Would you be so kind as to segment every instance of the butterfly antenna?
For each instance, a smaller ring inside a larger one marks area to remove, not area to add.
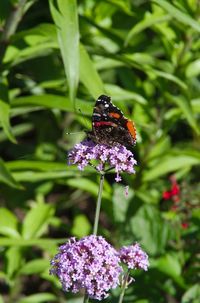
[[[84,131],[79,131],[81,132],[66,132],[66,135],[74,135],[84,133]]]

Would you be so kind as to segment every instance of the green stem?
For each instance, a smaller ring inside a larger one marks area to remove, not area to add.
[[[105,173],[103,172],[101,172],[100,179],[99,189],[98,194],[96,206],[95,218],[94,223],[93,231],[93,235],[97,235],[98,229],[99,219],[101,206],[102,194],[103,190],[104,178]],[[83,301],[83,303],[87,303],[89,302],[89,298],[87,294],[85,293]]]
[[[95,218],[93,230],[93,234],[96,235],[97,235],[99,219],[100,211],[101,207],[101,203],[103,188],[104,178],[104,174],[105,173],[101,172],[100,182],[99,186],[99,190],[98,195],[96,207]]]
[[[128,270],[124,277],[123,283],[122,286],[121,292],[118,303],[122,303],[123,301],[124,296],[128,280],[129,276],[129,272],[131,271]]]
[[[89,301],[89,296],[86,294],[85,293],[83,303],[88,303]]]
[[[20,21],[22,17],[24,12],[24,8],[27,0],[19,0],[17,5],[13,6],[11,10],[11,12],[7,20],[6,21],[3,32],[1,37],[0,44],[0,65],[2,64],[3,58],[5,54],[7,47],[10,41],[10,37],[14,34]]]

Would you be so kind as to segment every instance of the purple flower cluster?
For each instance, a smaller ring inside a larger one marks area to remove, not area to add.
[[[49,273],[57,275],[62,284],[63,290],[67,291],[71,291],[75,293],[82,289],[84,289],[91,299],[92,298],[100,300],[108,296],[107,292],[112,288],[116,288],[119,283],[119,276],[122,271],[120,264],[119,266],[120,259],[116,250],[101,236],[90,235],[79,240],[72,238],[65,244],[59,248],[59,253],[55,256],[51,262],[52,267]]]
[[[149,265],[148,256],[140,247],[138,243],[136,243],[130,246],[124,246],[120,249],[119,253],[121,261],[127,265],[129,269],[142,269],[146,271],[147,270]]]
[[[149,264],[147,255],[140,247],[137,243],[130,246],[124,246],[118,252],[101,236],[90,235],[78,240],[72,236],[66,244],[59,247],[59,252],[54,257],[51,262],[51,268],[50,273],[56,275],[60,281],[64,290],[76,293],[82,289],[84,289],[89,297],[100,300],[108,296],[108,291],[117,287],[120,283],[120,276],[123,276],[123,270],[120,263],[123,263],[127,265],[129,269],[140,269],[147,270]]]
[[[91,161],[95,160],[99,161],[95,168],[99,171],[103,171],[105,169],[105,165],[109,165],[110,168],[114,168],[116,173],[116,177],[115,179],[117,183],[121,181],[120,172],[135,173],[134,167],[137,163],[133,156],[132,152],[130,151],[124,146],[120,144],[113,146],[112,147],[104,144],[96,144],[90,140],[86,140],[82,142],[77,144],[76,144],[69,154],[69,160],[70,164],[77,164],[79,169],[83,170],[86,166],[91,164]]]

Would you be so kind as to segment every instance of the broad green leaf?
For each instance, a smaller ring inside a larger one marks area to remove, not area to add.
[[[37,246],[47,250],[52,247],[55,247],[55,244],[58,244],[66,242],[66,238],[58,239],[44,238],[38,239],[40,238],[29,239],[25,239],[21,238],[20,240],[16,238],[17,239],[12,238],[0,237],[0,246],[6,246],[27,247]]]
[[[200,59],[198,59],[194,61],[190,63],[189,63],[185,71],[186,76],[187,78],[194,77],[198,76],[200,73]]]
[[[145,19],[144,19],[136,24],[129,32],[125,41],[125,45],[128,45],[130,41],[134,36],[135,35],[139,33],[147,28],[152,26],[156,24],[157,23],[162,23],[170,20],[171,18],[172,17],[168,14],[164,15],[158,15],[148,14]]]
[[[22,235],[24,239],[28,239],[40,237],[46,230],[50,219],[52,218],[53,214],[53,209],[51,205],[43,204],[35,204],[33,208],[28,212],[23,222],[22,229]]]
[[[2,159],[0,157],[0,182],[4,183],[11,187],[19,189],[22,189],[21,185],[19,184],[11,174],[7,168],[6,165]]]
[[[151,149],[150,150],[150,151],[147,156],[149,160],[153,158],[155,158],[166,153],[168,150],[169,152],[170,144],[170,140],[168,136],[166,136],[161,138],[155,143],[157,144],[153,145]]]
[[[166,97],[171,101],[175,103],[181,110],[183,114],[187,120],[190,125],[196,132],[198,135],[200,132],[200,130],[195,119],[195,117],[192,108],[190,100],[186,99],[185,97],[181,95],[177,96],[173,96],[170,94],[166,92]]]
[[[177,77],[169,73],[164,72],[159,70],[153,69],[149,70],[150,74],[151,72],[152,74],[157,76],[171,81],[175,83],[182,88],[182,89],[187,90],[188,87],[187,86],[184,82],[185,81],[183,81]],[[148,68],[147,71],[148,73]]]
[[[41,161],[31,161],[22,160],[18,160],[14,161],[11,161],[6,163],[7,168],[13,171],[18,170],[31,170],[48,171],[55,171],[66,170],[67,167],[66,163],[53,162]],[[70,166],[70,169],[74,169]]]
[[[26,263],[22,266],[20,270],[20,274],[24,274],[28,275],[35,274],[39,274],[45,271],[49,268],[50,265],[49,260],[45,259],[35,259],[37,260],[32,260]]]
[[[71,231],[72,235],[73,235],[79,238],[83,237],[88,235],[91,230],[91,225],[89,221],[85,215],[81,214],[80,215],[76,215],[74,219],[73,224]]]
[[[17,238],[21,237],[20,236],[17,229],[18,227],[18,221],[15,215],[12,213],[7,209],[2,207],[1,209],[0,207],[0,233],[6,236]]]
[[[58,179],[65,179],[70,177],[73,178],[76,171],[77,175],[80,175],[80,173],[77,168],[76,170],[71,169],[69,170],[58,171],[54,172],[55,171],[47,172],[43,172],[29,171],[13,172],[13,175],[16,180],[20,182],[28,182],[32,183],[41,181],[52,180],[56,181]]]
[[[21,107],[33,105],[38,106],[42,106],[47,108],[56,109],[56,108],[62,110],[67,111],[74,112],[74,108],[72,104],[70,102],[69,98],[62,96],[50,94],[46,94],[42,95],[35,95],[25,97],[21,97],[14,99],[11,103],[13,107],[16,107],[23,106]],[[92,105],[88,102],[83,101],[79,99],[76,99],[76,105],[77,111],[79,107],[83,113],[91,115],[92,113]]]
[[[156,162],[153,163],[153,167],[146,169],[143,176],[143,181],[146,182],[167,174],[168,173],[174,172],[180,169],[186,168],[187,167],[191,167],[194,165],[199,165],[200,161],[200,153],[191,151],[183,152],[182,150],[178,151],[178,150],[172,152],[167,154],[162,157],[159,157]]]
[[[16,303],[38,303],[55,302],[57,299],[58,298],[54,295],[50,293],[39,293],[41,294],[36,294],[28,296],[18,300]]]
[[[128,190],[128,195],[127,197],[125,192],[126,190],[124,186],[116,185],[114,185],[114,193],[112,199],[113,209],[113,213],[115,221],[120,223],[124,223],[126,219],[127,215],[127,211],[129,207],[134,195],[133,190],[129,189]]]
[[[127,0],[107,0],[107,2],[108,2],[119,8],[119,11],[122,11],[131,16],[135,14],[131,11],[131,5],[129,1]]]
[[[178,259],[176,254],[168,254],[159,258],[156,263],[157,263],[157,267],[158,269],[172,277],[175,276],[180,276],[181,274],[181,265],[179,260]]]
[[[57,28],[58,40],[64,64],[65,71],[69,87],[69,96],[71,101],[75,101],[76,92],[78,84],[79,78],[79,39],[78,16],[78,11],[77,7],[76,0],[49,0],[50,7],[51,13]]]
[[[107,93],[112,96],[113,100],[117,100],[122,101],[123,99],[124,103],[126,100],[132,100],[137,102],[141,104],[147,104],[148,102],[144,97],[134,92],[123,89],[116,85],[110,84],[105,84],[105,88]]]
[[[200,113],[200,98],[195,99],[191,100],[191,105],[194,113]]]
[[[99,186],[94,182],[88,179],[84,178],[75,178],[71,179],[69,178],[66,182],[68,185],[73,187],[78,188],[87,192],[89,192],[93,195],[97,197]],[[110,199],[110,194],[108,192],[104,191],[103,192],[102,197],[108,199]]]
[[[90,58],[88,53],[84,46],[81,43],[80,48],[80,79],[81,81],[87,89],[90,94],[95,98],[93,99],[97,99],[97,97],[105,92],[104,88],[103,83],[96,69],[95,68],[94,64]]]
[[[182,298],[181,303],[199,303],[200,293],[200,286],[199,284],[195,284],[191,286],[185,293]]]
[[[150,0],[154,3],[155,3],[160,6],[164,9],[173,17],[180,22],[191,27],[197,31],[200,32],[200,24],[187,14],[182,11],[181,10],[177,8],[168,1],[164,0]]]
[[[10,120],[10,106],[8,102],[8,90],[7,86],[6,81],[1,79],[1,76],[0,78],[0,123],[3,128],[4,131],[8,138],[11,142],[16,143],[16,139],[14,137],[11,129]]]
[[[56,33],[56,29],[55,25],[51,24],[40,24],[35,27],[28,30],[25,30],[15,34],[13,38],[13,44],[8,46],[4,59],[4,63],[14,66],[25,61],[36,57],[45,56],[52,52],[52,49],[59,49]],[[20,46],[23,45],[23,48]]]
[[[18,273],[17,272],[20,268],[22,264],[23,260],[22,252],[20,247],[11,247],[6,251],[7,265],[7,273],[10,279],[11,278],[12,278],[14,274]]]
[[[168,237],[169,232],[168,227],[161,217],[159,212],[154,206],[150,205],[142,205],[139,209],[134,216],[130,219],[130,223],[131,229],[134,235],[136,240],[150,253],[154,255],[154,254],[158,254],[163,252],[167,243]]]
[[[18,125],[12,127],[12,131],[13,135],[17,137],[18,136],[22,135],[32,130],[33,130],[34,126],[33,124],[29,123],[22,123]],[[5,133],[4,132],[0,132],[0,142],[7,140],[7,137]]]
[[[185,287],[185,284],[183,279],[181,275],[181,266],[180,261],[177,256],[176,254],[171,254],[169,253],[165,255],[156,260],[156,268],[167,275],[175,280],[180,286]]]

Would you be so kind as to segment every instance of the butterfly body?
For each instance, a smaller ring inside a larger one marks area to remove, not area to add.
[[[120,144],[128,147],[132,147],[136,142],[136,130],[133,122],[125,117],[118,107],[112,104],[111,98],[105,95],[101,95],[97,100],[93,111],[92,120],[92,131],[88,132],[88,138],[99,144],[105,144],[111,146],[115,145],[119,143]]]

